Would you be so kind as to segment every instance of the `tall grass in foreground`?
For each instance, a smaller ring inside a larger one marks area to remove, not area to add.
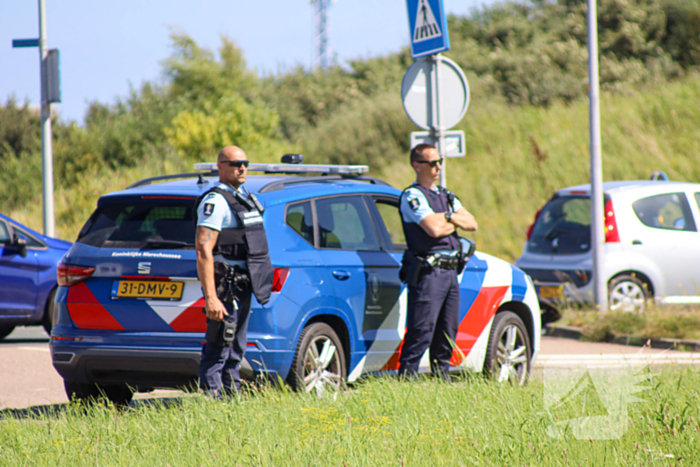
[[[497,385],[474,375],[454,385],[433,381],[403,383],[388,379],[369,380],[334,398],[292,393],[278,389],[257,389],[247,396],[222,402],[197,396],[187,396],[165,403],[140,403],[123,413],[106,404],[85,409],[74,404],[40,416],[13,417],[13,412],[5,411],[0,426],[0,464],[42,466],[106,465],[115,466],[150,465],[246,465],[333,466],[523,465],[674,465],[680,460],[684,465],[697,465],[700,448],[700,377],[696,369],[667,370],[651,380],[651,389],[639,394],[644,400],[629,407],[627,432],[618,439],[605,441],[550,438],[545,431],[552,421],[606,413],[593,393],[583,391],[575,401],[549,415],[543,408],[543,383],[535,378],[526,388]]]

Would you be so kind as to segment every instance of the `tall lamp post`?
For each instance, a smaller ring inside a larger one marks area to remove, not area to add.
[[[608,310],[607,284],[603,273],[605,236],[604,229],[604,203],[602,183],[602,166],[600,124],[598,50],[597,9],[596,0],[588,0],[587,24],[588,28],[589,76],[589,120],[590,142],[590,160],[591,170],[590,175],[591,191],[590,195],[591,203],[591,238],[593,265],[593,274],[595,301],[596,306],[599,311],[604,312]]]
[[[59,60],[59,54],[57,49],[48,49],[47,44],[45,0],[38,0],[39,14],[39,39],[14,39],[13,48],[39,47],[40,64],[41,98],[41,130],[42,152],[42,172],[43,222],[44,234],[48,236],[55,236],[54,221],[52,142],[51,117],[51,102],[61,102]]]

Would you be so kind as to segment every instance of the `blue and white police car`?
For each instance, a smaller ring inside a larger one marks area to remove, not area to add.
[[[401,191],[376,178],[364,176],[367,166],[283,164],[251,164],[248,170],[262,175],[249,175],[245,187],[256,195],[264,207],[264,220],[274,271],[272,300],[263,306],[253,299],[243,375],[284,380],[297,390],[322,392],[356,380],[362,375],[396,372],[405,331],[407,289],[397,276],[405,244],[398,207]],[[196,199],[217,182],[216,164],[196,164],[194,168],[203,172],[151,178],[102,197],[60,266],[57,305],[51,342],[52,363],[64,379],[68,395],[84,399],[101,391],[115,402],[129,402],[133,388],[139,391],[191,385],[196,379],[205,325],[202,292],[197,278],[192,215]],[[486,370],[500,380],[523,385],[540,348],[541,320],[537,296],[529,277],[517,268],[488,254],[475,252],[461,276],[460,322],[452,362],[454,369]],[[420,367],[427,370],[430,357],[426,354]]]

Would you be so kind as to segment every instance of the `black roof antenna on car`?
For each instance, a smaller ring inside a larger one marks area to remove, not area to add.
[[[669,181],[669,178],[665,172],[661,171],[653,171],[650,177],[651,182],[652,181]]]

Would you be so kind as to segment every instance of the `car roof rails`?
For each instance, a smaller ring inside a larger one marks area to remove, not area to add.
[[[209,174],[204,174],[197,172],[187,173],[160,176],[152,177],[140,180],[127,187],[129,189],[144,186],[163,181],[190,178],[198,178],[197,184],[206,184],[209,182],[204,179],[204,176]]]
[[[668,181],[670,180],[666,173],[662,171],[653,171],[650,177],[651,182],[652,181]]]
[[[292,175],[317,175],[294,179],[278,180],[262,187],[261,192],[268,192],[277,190],[293,184],[300,183],[349,179],[369,182],[375,184],[389,186],[385,181],[373,177],[361,176],[370,170],[367,165],[299,164],[303,160],[303,156],[299,154],[285,154],[281,160],[285,163],[275,164],[250,164],[247,170],[251,172],[261,172],[267,174]],[[194,170],[205,171],[206,173],[198,172],[159,176],[147,178],[134,183],[127,188],[135,188],[163,181],[199,177],[198,184],[208,184],[204,177],[218,176],[218,169],[216,161],[207,163],[194,163]]]
[[[266,174],[297,175],[319,174],[316,176],[293,178],[274,181],[262,187],[258,192],[263,193],[279,190],[294,184],[314,182],[324,182],[338,180],[349,179],[368,182],[374,184],[391,186],[382,180],[373,177],[361,176],[370,170],[367,165],[343,165],[321,164],[304,164],[296,162],[289,162],[280,164],[251,164],[247,167],[249,172],[262,172]],[[200,163],[194,164],[194,170],[208,170],[211,175],[218,175],[217,163]],[[296,155],[285,155],[282,160],[299,160],[299,158],[287,157]]]
[[[270,164],[251,164],[247,167],[249,172],[263,172],[267,174],[282,174],[293,175],[310,174],[355,176],[360,175],[369,171],[369,167],[365,165],[335,165],[290,163]],[[209,171],[212,173],[218,173],[217,163],[213,162],[209,163],[197,163],[193,165],[195,170]]]

